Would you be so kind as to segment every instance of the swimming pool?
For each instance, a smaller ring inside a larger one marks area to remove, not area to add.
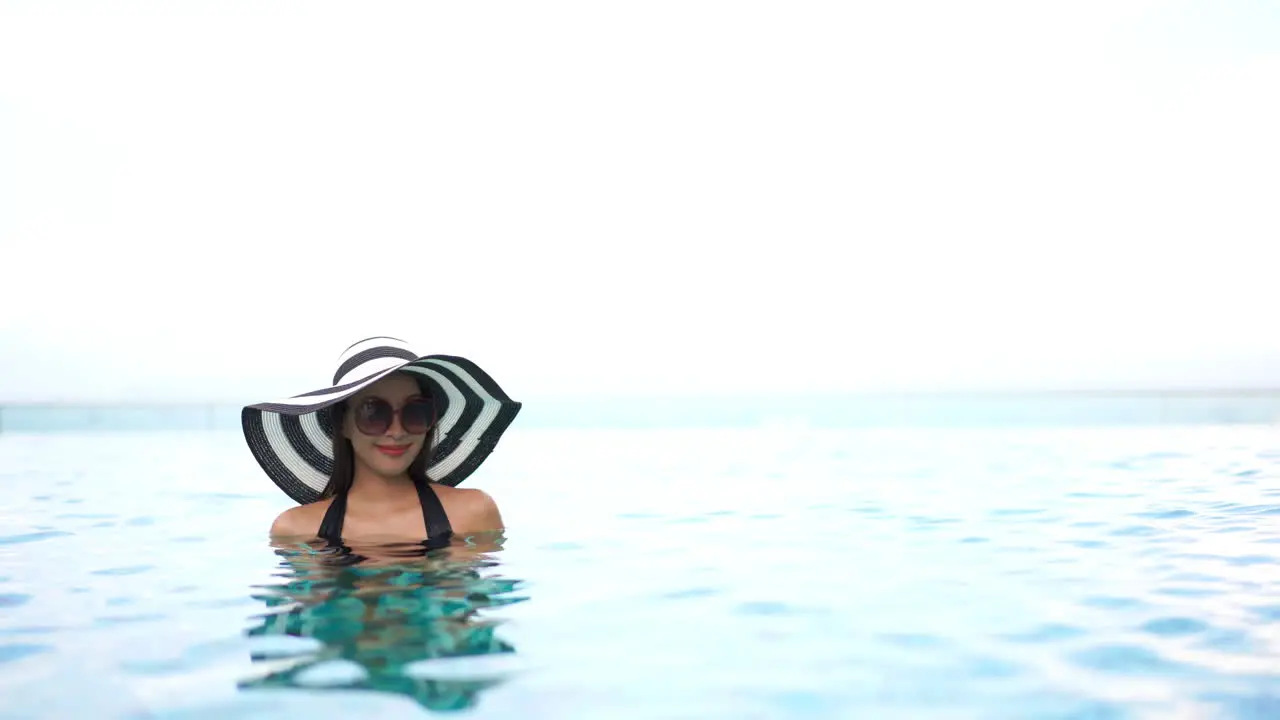
[[[1280,716],[1280,428],[1261,425],[989,428],[536,428],[512,432],[474,480],[498,499],[509,528],[501,551],[403,568],[325,568],[269,547],[265,529],[288,500],[260,475],[235,432],[15,433],[0,435],[0,715],[6,717],[180,718],[388,716],[683,718],[1259,718]]]

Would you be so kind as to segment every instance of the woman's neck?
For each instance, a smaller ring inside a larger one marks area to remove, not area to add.
[[[415,492],[414,484],[407,473],[390,478],[385,477],[356,465],[350,495],[359,496],[362,500],[376,502],[383,500],[393,501],[401,498],[408,493]]]

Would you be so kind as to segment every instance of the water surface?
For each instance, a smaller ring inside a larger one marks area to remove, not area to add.
[[[1273,426],[1223,426],[1000,429],[816,429],[807,427],[513,431],[474,480],[498,499],[508,526],[504,539],[427,557],[399,556],[349,566],[327,555],[271,547],[264,531],[289,500],[261,477],[236,433],[0,434],[0,660],[4,717],[200,718],[227,717],[386,717],[837,718],[1266,718],[1280,716],[1280,432]]]

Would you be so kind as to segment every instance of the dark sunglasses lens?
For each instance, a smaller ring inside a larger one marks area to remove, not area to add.
[[[393,413],[393,408],[385,401],[378,398],[367,398],[357,406],[354,418],[356,427],[364,434],[373,435],[380,435],[386,432],[390,426]]]
[[[416,399],[406,403],[401,412],[401,421],[405,431],[414,434],[425,433],[430,427],[434,418],[434,407],[431,401],[426,399]]]

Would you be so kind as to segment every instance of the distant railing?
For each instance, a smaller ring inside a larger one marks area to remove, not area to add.
[[[235,429],[239,427],[239,407],[208,404],[202,405],[123,405],[50,403],[46,404],[26,403],[20,404],[0,405],[0,434],[20,432],[135,431],[179,430],[204,431]]]
[[[524,427],[721,427],[799,424],[820,427],[950,426],[1053,426],[1175,424],[1280,424],[1280,389],[1252,390],[957,393],[840,394],[793,396],[740,396],[721,398],[606,398],[545,399],[526,403],[519,421]],[[129,404],[14,403],[0,406],[0,434],[96,431],[204,431],[239,430],[241,407],[219,404]]]

